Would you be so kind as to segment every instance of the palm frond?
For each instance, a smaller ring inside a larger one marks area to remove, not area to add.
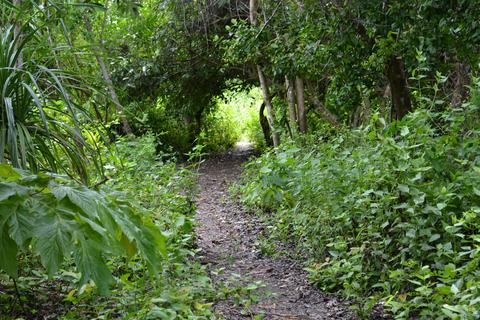
[[[21,66],[17,66],[17,61],[24,53],[24,49],[34,47],[36,28],[22,28],[23,32],[21,37],[15,34],[14,26],[10,25],[0,30],[0,162],[9,162],[15,167],[35,171],[44,170],[62,172],[84,182],[88,181],[87,167],[91,161],[97,166],[97,146],[88,144],[82,135],[82,123],[90,121],[90,117],[87,111],[74,101],[73,91],[89,91],[73,74],[60,70],[46,67],[32,59],[24,59],[25,63]]]

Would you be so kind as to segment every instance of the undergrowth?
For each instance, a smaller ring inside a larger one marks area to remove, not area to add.
[[[474,119],[478,119],[477,104],[469,104],[460,109],[452,109],[442,112],[419,110],[409,115],[401,121],[386,125],[382,119],[377,117],[365,128],[329,136],[311,136],[302,141],[285,144],[276,151],[270,151],[247,165],[242,183],[238,188],[245,204],[272,213],[266,216],[271,225],[271,241],[278,239],[295,243],[300,254],[308,258],[307,267],[311,280],[322,289],[331,292],[340,292],[359,301],[359,315],[366,317],[377,302],[383,301],[388,312],[398,319],[478,319],[480,315],[480,153],[480,132]]]
[[[105,149],[107,178],[97,191],[77,186],[66,178],[43,175],[31,176],[5,166],[1,168],[2,181],[2,208],[6,209],[9,201],[18,205],[20,196],[30,197],[22,200],[31,211],[30,219],[19,220],[20,228],[13,226],[9,233],[25,243],[17,258],[9,261],[2,261],[2,267],[14,277],[12,263],[18,262],[16,279],[0,273],[0,314],[6,319],[19,317],[38,318],[45,316],[67,319],[87,318],[92,319],[124,318],[129,319],[212,319],[211,303],[215,298],[213,286],[204,267],[193,259],[196,254],[193,241],[193,217],[195,210],[192,200],[196,183],[194,174],[186,168],[179,168],[174,162],[164,161],[156,155],[153,135],[147,135],[141,138],[125,138],[117,141],[115,153]],[[22,239],[22,228],[36,230],[32,239]],[[124,248],[125,254],[119,256],[117,246]],[[57,227],[49,222],[56,220],[64,225]],[[84,259],[99,260],[91,264],[83,263]],[[51,252],[52,243],[58,252]],[[85,242],[79,246],[78,241]],[[3,210],[0,216],[5,217]],[[139,249],[142,254],[136,254]],[[43,261],[49,258],[53,261]]]

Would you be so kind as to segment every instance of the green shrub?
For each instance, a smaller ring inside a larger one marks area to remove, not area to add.
[[[249,141],[260,147],[264,146],[264,140],[258,118],[258,109],[262,99],[259,88],[254,88],[249,91],[225,91],[222,96],[213,98],[212,105],[206,108],[199,119],[195,120],[195,117],[186,110],[174,110],[168,104],[168,99],[160,99],[155,103],[147,102],[132,102],[129,106],[129,112],[133,114],[130,119],[137,135],[152,133],[157,137],[157,151],[164,152],[176,151],[182,157],[193,149],[196,144],[203,145],[206,152],[221,152],[233,147],[236,142],[240,140]]]
[[[233,111],[234,106],[220,103],[218,103],[217,109],[212,110],[205,115],[202,124],[202,130],[199,137],[197,137],[197,142],[200,144],[205,146],[206,151],[212,152],[223,151],[233,147],[240,137],[241,131],[239,119],[236,119],[234,109]]]
[[[388,309],[400,320],[416,316],[426,319],[472,319],[480,317],[480,157],[480,132],[474,119],[478,119],[478,113],[474,105],[466,109],[454,109],[441,113],[418,110],[401,121],[383,127],[381,119],[376,118],[366,129],[341,133],[334,137],[313,137],[313,142],[300,147],[294,143],[282,147],[276,152],[269,152],[247,165],[244,184],[240,189],[245,203],[272,211],[273,236],[296,242],[300,251],[309,257],[308,268],[312,280],[322,289],[334,292],[341,291],[347,296],[365,298],[366,312],[379,299],[384,300]]]
[[[22,251],[34,251],[51,277],[57,272],[65,259],[73,258],[76,267],[81,274],[80,287],[93,279],[101,292],[106,292],[113,279],[107,267],[105,258],[119,255],[132,256],[138,249],[151,271],[161,267],[161,253],[166,254],[164,237],[152,222],[122,200],[107,194],[93,191],[87,188],[73,184],[70,180],[56,176],[44,174],[34,175],[25,171],[15,170],[8,165],[0,165],[0,268],[14,279],[18,277],[17,255]]]
[[[262,150],[266,148],[266,144],[262,129],[259,122],[258,110],[251,110],[249,118],[245,122],[244,139],[250,142],[254,145],[256,149]]]
[[[121,306],[114,306],[113,310],[133,319],[207,319],[211,318],[210,301],[214,300],[213,286],[204,266],[192,259],[195,255],[193,221],[195,213],[193,198],[196,191],[196,176],[187,168],[179,167],[170,156],[157,153],[155,148],[156,138],[153,134],[147,134],[141,137],[122,137],[116,144],[116,151],[106,164],[113,178],[107,182],[103,189],[116,193],[120,193],[122,197],[143,208],[146,215],[152,218],[165,236],[167,257],[163,262],[162,269],[158,270],[159,276],[153,283],[144,272],[136,273],[135,269],[139,268],[138,264],[134,264],[127,281],[122,278],[122,285],[118,287],[116,299],[124,299],[132,303],[141,297],[138,305],[127,310],[121,310]],[[120,264],[118,268],[126,268]]]
[[[33,175],[14,170],[4,165],[0,166],[0,267],[17,280],[15,284],[0,271],[0,313],[34,317],[40,309],[43,297],[59,297],[59,305],[46,309],[50,316],[54,313],[66,319],[100,318],[149,319],[211,319],[210,303],[215,297],[212,285],[204,267],[192,259],[196,252],[193,245],[193,217],[195,210],[192,199],[195,189],[195,175],[187,168],[178,168],[174,162],[162,160],[162,156],[156,153],[155,136],[147,134],[142,137],[121,137],[116,143],[115,150],[104,152],[106,180],[99,184],[100,192],[75,185],[69,179],[43,174]],[[11,294],[18,283],[22,304]],[[111,293],[107,296],[99,296],[95,287]],[[17,258],[17,247],[23,251]]]
[[[154,106],[146,106],[147,111],[141,115],[142,121],[136,124],[140,133],[152,132],[157,135],[161,151],[165,152],[171,148],[181,154],[188,152],[192,148],[194,137],[192,137],[193,126],[187,126],[183,115],[179,112],[175,110],[171,110],[165,102],[158,101]],[[135,109],[141,109],[137,107]]]

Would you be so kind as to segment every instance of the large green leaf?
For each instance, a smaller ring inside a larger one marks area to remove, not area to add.
[[[135,241],[138,248],[141,251],[147,262],[149,267],[152,271],[160,269],[161,257],[159,254],[166,256],[167,252],[166,251],[165,238],[160,231],[158,227],[143,222],[140,217],[134,214],[131,209],[126,207],[123,213],[116,215],[116,221],[122,231],[130,241]]]
[[[64,256],[69,254],[71,239],[70,231],[75,225],[74,219],[75,217],[73,213],[66,210],[52,207],[39,206],[34,214],[38,215],[35,222],[35,229],[32,231],[36,240],[34,247],[35,251],[40,257],[42,263],[47,270],[50,276],[54,274],[58,269],[63,260]]]
[[[0,201],[3,201],[13,196],[18,194],[25,195],[27,191],[27,189],[14,183],[8,182],[0,182]]]
[[[4,270],[7,274],[13,278],[17,278],[18,274],[16,257],[18,250],[18,248],[14,240],[9,236],[6,224],[0,231],[0,268]]]
[[[21,206],[13,210],[8,222],[9,230],[9,234],[12,239],[14,239],[18,246],[23,246],[27,240],[33,236],[32,231],[34,227],[34,221],[32,218],[32,212],[23,206]]]
[[[92,216],[96,216],[96,212],[98,211],[98,201],[100,201],[99,194],[86,188],[79,189],[75,189],[67,187],[63,187],[66,188],[66,193],[69,200],[77,206],[84,212]]]
[[[20,174],[13,169],[10,165],[4,164],[0,164],[0,178],[3,180],[9,181],[13,181],[18,180],[21,176]],[[1,162],[1,158],[0,160]]]
[[[88,189],[74,184],[69,180],[51,175],[41,174],[36,175],[26,171],[15,170],[20,177],[16,182],[0,182],[0,216],[1,244],[0,249],[1,259],[0,268],[12,276],[17,276],[16,255],[19,247],[23,250],[33,250],[51,277],[55,274],[65,260],[73,255],[75,264],[81,275],[81,285],[91,280],[95,282],[101,292],[106,293],[113,277],[107,267],[106,258],[114,256],[124,256],[129,258],[137,252],[145,262],[154,275],[161,269],[162,257],[167,255],[165,239],[158,227],[139,213],[138,208],[120,201],[113,196]],[[12,173],[8,168],[2,167],[9,177]]]
[[[100,293],[105,294],[108,292],[109,285],[114,282],[110,271],[107,267],[104,259],[102,256],[102,248],[100,244],[85,238],[83,234],[76,231],[74,234],[74,238],[78,241],[74,256],[77,267],[81,270],[82,274],[80,281],[81,286],[91,279],[94,281],[98,288]]]

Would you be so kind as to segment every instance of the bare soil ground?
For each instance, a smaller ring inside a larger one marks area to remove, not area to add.
[[[246,313],[244,307],[236,305],[232,299],[218,303],[214,309],[222,317],[229,320],[254,318],[255,314],[262,314],[264,319],[357,319],[348,307],[348,303],[336,297],[322,293],[308,283],[306,274],[299,263],[285,257],[277,258],[262,256],[256,246],[258,236],[264,228],[261,219],[246,212],[244,208],[229,195],[228,188],[241,175],[241,164],[251,156],[252,152],[246,144],[230,152],[212,157],[203,164],[200,170],[201,175],[199,181],[201,191],[196,202],[198,207],[197,226],[198,243],[204,262],[208,264],[214,281],[219,283],[231,279],[243,279],[244,286],[259,280],[266,286],[258,292],[260,300],[248,308]],[[214,271],[219,269],[224,271],[220,274]]]

